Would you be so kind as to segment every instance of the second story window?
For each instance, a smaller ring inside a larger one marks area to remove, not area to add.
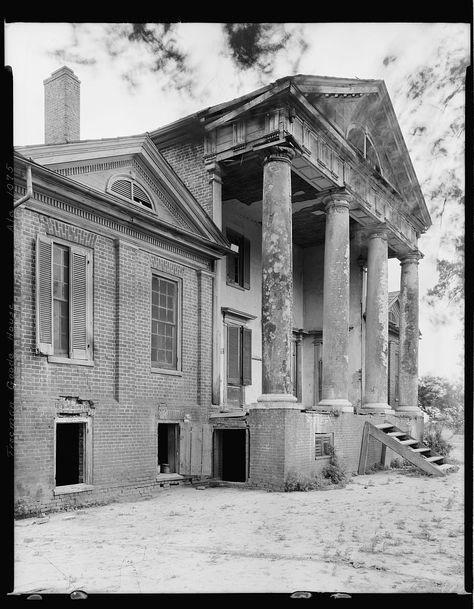
[[[227,284],[240,287],[246,289],[250,289],[250,241],[236,232],[228,229],[226,233],[227,238],[231,245],[232,253],[227,255]]]
[[[92,360],[92,252],[86,248],[40,235],[37,239],[36,278],[36,317],[37,347],[39,352],[62,359],[79,360]]]

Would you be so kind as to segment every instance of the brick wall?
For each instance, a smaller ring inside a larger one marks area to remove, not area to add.
[[[192,194],[212,219],[212,189],[209,179],[209,175],[206,169],[203,161],[204,147],[202,139],[189,142],[169,145],[163,147],[158,146],[161,153],[177,174]]]
[[[16,314],[15,325],[15,498],[18,513],[25,514],[58,507],[105,500],[118,494],[104,489],[118,487],[131,489],[154,484],[157,461],[157,425],[160,412],[168,411],[170,420],[183,420],[187,414],[192,422],[207,420],[211,394],[212,294],[212,276],[190,266],[165,259],[164,255],[147,244],[141,247],[94,232],[93,225],[80,228],[58,219],[49,218],[27,208],[19,208],[16,213],[14,294]],[[37,233],[53,235],[72,243],[79,243],[93,250],[93,366],[51,363],[46,356],[36,354],[35,321],[35,246]],[[64,408],[61,396],[70,396],[94,403],[89,410],[92,439],[92,490],[72,495],[54,496],[55,478],[55,418]],[[182,291],[181,357],[182,369],[176,374],[152,373],[150,363],[151,307],[151,272],[163,273],[179,280]],[[188,469],[198,470],[202,465],[189,463]]]
[[[258,485],[283,490],[286,476],[293,469],[303,476],[321,472],[329,459],[315,459],[315,433],[329,434],[332,436],[336,453],[341,463],[349,474],[356,473],[358,469],[364,422],[369,421],[374,424],[382,423],[385,419],[385,415],[358,415],[351,413],[342,413],[338,416],[309,411],[305,412],[294,409],[251,409],[249,416],[250,442],[250,485]],[[371,439],[367,465],[369,467],[381,461],[381,443]]]
[[[75,74],[68,67],[63,67],[52,74],[49,78],[44,81],[44,106],[45,128],[45,144],[56,144],[80,140],[80,82]]]

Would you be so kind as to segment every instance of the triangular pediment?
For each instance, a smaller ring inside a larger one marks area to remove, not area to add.
[[[358,129],[367,134],[380,162],[381,174],[399,193],[406,214],[418,220],[422,227],[430,227],[431,221],[406,145],[384,82],[380,80],[367,80],[336,78],[313,76],[297,76],[292,79],[294,84],[301,92],[307,101],[330,122],[347,141],[352,133]]]
[[[130,210],[150,217],[187,233],[192,233],[198,237],[225,247],[226,243],[220,231],[185,186],[158,151],[147,135],[100,140],[92,140],[63,144],[21,147],[17,149],[20,154],[53,171],[69,179],[114,198]]]
[[[400,211],[413,219],[422,231],[431,226],[431,219],[391,102],[383,80],[365,80],[306,75],[297,75],[280,79],[270,85],[238,98],[206,109],[173,125],[152,133],[150,137],[166,137],[168,131],[188,128],[192,120],[203,125],[208,132],[226,123],[237,121],[249,113],[261,112],[274,105],[298,106],[313,109],[315,117],[323,119],[325,127],[331,128],[339,144],[353,146],[349,140],[351,131],[357,128],[366,133],[380,161],[380,173],[390,187],[399,193]]]

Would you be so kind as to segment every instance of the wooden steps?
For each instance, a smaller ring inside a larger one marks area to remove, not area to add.
[[[394,425],[387,421],[381,424],[375,425],[367,421],[364,426],[361,449],[358,474],[365,474],[369,447],[369,438],[372,437],[381,442],[383,446],[388,447],[409,462],[431,475],[442,476],[450,469],[450,464],[445,462],[445,457],[436,454],[428,447],[424,445],[418,440],[414,438]]]

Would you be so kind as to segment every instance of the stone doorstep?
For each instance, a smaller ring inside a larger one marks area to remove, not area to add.
[[[157,474],[155,479],[157,482],[181,480],[185,480],[184,476],[176,473],[170,473],[168,474],[163,473]]]

